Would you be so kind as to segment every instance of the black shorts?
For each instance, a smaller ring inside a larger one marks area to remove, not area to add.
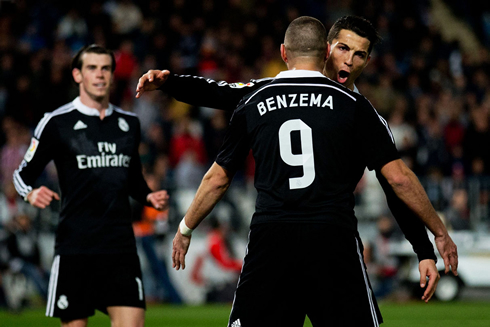
[[[326,224],[316,223],[303,224],[299,223],[265,223],[252,226],[249,236],[249,242],[242,272],[238,284],[228,325],[229,327],[292,326],[303,326],[306,314],[315,327],[330,326],[334,327],[347,326],[377,326],[383,321],[372,291],[366,271],[362,254],[362,246],[356,232]]]
[[[55,255],[50,278],[46,316],[57,317],[64,321],[86,318],[95,314],[95,309],[107,313],[107,306],[124,306],[145,308],[145,301],[140,264],[137,254],[113,254],[109,255]]]

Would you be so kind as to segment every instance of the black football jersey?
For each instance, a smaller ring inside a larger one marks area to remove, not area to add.
[[[178,100],[187,103],[198,106],[202,106],[231,111],[235,109],[241,99],[248,94],[254,92],[265,85],[271,82],[274,78],[252,79],[248,82],[240,83],[228,83],[224,81],[217,81],[196,76],[186,75],[171,74],[160,89],[174,97]],[[419,260],[429,259],[433,259],[437,261],[432,244],[429,239],[423,222],[395,195],[393,190],[381,173],[377,169],[376,173],[382,187],[387,197],[387,202],[394,216],[402,230],[407,240],[409,240],[418,256]],[[354,92],[359,93],[359,92],[354,85]]]
[[[391,161],[399,158],[392,136],[387,124],[364,97],[328,79],[318,72],[294,70],[280,73],[272,82],[245,97],[233,114],[228,134],[216,162],[229,171],[236,171],[251,149],[256,162],[255,185],[258,192],[253,223],[276,221],[327,222],[357,230],[357,221],[354,215],[354,201],[353,192],[366,167],[376,170]]]
[[[146,197],[150,191],[142,175],[140,158],[137,151],[140,141],[140,127],[138,118],[132,114],[110,105],[103,120],[99,116],[99,112],[82,104],[79,98],[75,100],[44,116],[35,129],[31,144],[20,166],[14,173],[14,184],[19,194],[24,197],[32,190],[32,186],[48,162],[53,160],[57,169],[61,194],[61,207],[59,223],[56,234],[55,254],[71,254],[118,253],[135,252],[135,241],[131,223],[129,195],[142,203],[146,203]]]

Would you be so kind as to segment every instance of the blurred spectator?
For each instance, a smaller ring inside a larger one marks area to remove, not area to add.
[[[43,299],[47,301],[48,281],[48,274],[41,265],[40,254],[37,237],[37,233],[32,227],[30,218],[25,214],[17,214],[9,226],[10,234],[7,240],[7,247],[9,254],[9,271],[14,274],[19,273],[23,275],[29,280],[33,282],[37,290]],[[7,290],[10,285],[6,284]]]
[[[196,122],[191,120],[188,116],[183,116],[177,124],[175,132],[170,141],[170,163],[175,170],[175,180],[176,184],[179,188],[190,189],[196,189],[199,185],[205,170],[205,165],[207,160],[202,134],[200,127]]]
[[[398,262],[396,257],[390,253],[390,242],[393,241],[393,237],[396,229],[393,219],[385,215],[380,215],[377,221],[377,228],[378,232],[373,242],[365,246],[364,253],[365,262],[368,266],[368,270],[370,277],[373,276],[374,292],[376,297],[381,299],[391,294],[395,288],[396,278],[398,270]]]
[[[61,20],[58,25],[57,33],[57,37],[60,39],[65,40],[66,44],[74,51],[82,47],[86,44],[88,35],[88,28],[86,22],[80,15],[76,8],[71,8],[65,16]]]
[[[114,72],[114,80],[116,85],[115,94],[113,98],[114,103],[120,104],[124,98],[133,98],[133,92],[130,87],[130,83],[131,79],[138,68],[138,62],[136,57],[134,54],[134,46],[133,41],[129,39],[124,39],[121,43],[118,49],[114,53],[115,58],[116,62],[116,68]]]
[[[155,249],[155,242],[157,237],[163,238],[168,230],[168,209],[162,212],[150,207],[144,206],[141,211],[140,220],[134,222],[133,226],[138,248],[143,251],[148,261],[156,287],[156,289],[153,293],[159,301],[167,301],[174,304],[181,304],[182,300],[170,279],[165,261],[159,258]],[[146,173],[145,178],[150,189],[159,189],[158,181],[154,175]]]
[[[143,16],[140,8],[134,4],[131,0],[117,0],[115,1],[110,1],[106,2],[105,7],[111,17],[113,25],[114,32],[119,35],[125,36],[129,36],[137,30],[141,25],[143,18]]]
[[[449,208],[444,213],[446,219],[446,223],[449,224],[448,228],[452,228],[454,230],[469,230],[471,225],[469,219],[468,196],[466,189],[454,189]]]
[[[200,254],[193,267],[191,273],[193,281],[197,284],[206,287],[206,303],[221,302],[232,302],[233,296],[242,266],[241,260],[235,258],[233,249],[230,242],[229,230],[226,224],[221,223],[215,216],[210,216],[207,220],[211,228],[207,237],[207,248]]]
[[[26,128],[10,117],[5,117],[2,122],[2,130],[5,136],[5,144],[1,147],[0,156],[0,173],[1,171],[0,179],[4,184],[12,181],[13,173],[21,162],[26,152],[30,136]]]

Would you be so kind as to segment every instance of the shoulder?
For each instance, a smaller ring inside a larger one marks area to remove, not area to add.
[[[51,112],[45,113],[44,117],[40,121],[37,126],[34,132],[34,136],[38,139],[40,138],[42,134],[46,127],[52,125],[54,121],[72,113],[76,108],[72,102],[71,102],[62,106]]]

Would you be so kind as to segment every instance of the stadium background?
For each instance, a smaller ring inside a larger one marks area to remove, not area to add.
[[[204,173],[216,156],[229,116],[226,112],[190,106],[175,101],[162,92],[153,92],[137,100],[133,97],[138,78],[150,68],[169,69],[172,73],[197,75],[230,82],[247,82],[250,78],[270,77],[285,69],[279,55],[279,47],[288,23],[299,15],[309,15],[319,18],[328,29],[338,17],[353,14],[362,16],[372,21],[384,40],[374,48],[371,61],[355,85],[388,121],[404,160],[420,178],[433,204],[452,230],[489,234],[490,177],[490,2],[452,0],[378,1],[339,0],[319,1],[268,0],[258,1],[235,0],[111,1],[87,1],[83,2],[8,0],[0,2],[0,180],[1,184],[0,207],[1,235],[5,235],[10,220],[16,215],[25,214],[31,217],[40,246],[43,267],[49,268],[52,255],[53,234],[57,221],[57,203],[42,211],[28,209],[14,193],[11,177],[24,155],[34,128],[44,114],[73,99],[78,92],[70,73],[71,56],[84,44],[97,43],[115,50],[117,65],[111,102],[139,115],[142,125],[142,140],[140,152],[145,171],[153,174],[162,188],[168,189],[172,200],[168,215],[167,238],[163,227],[158,244],[158,256],[169,260],[169,242]],[[228,237],[237,258],[242,256],[248,225],[253,209],[253,163],[249,160],[234,180],[229,195],[213,214],[218,222],[227,227]],[[372,175],[366,174],[356,193],[356,211],[365,242],[375,241],[378,218],[387,213],[384,196]],[[172,277],[188,303],[204,303],[205,287],[188,283],[190,272]],[[191,253],[191,261],[200,256],[198,249],[205,248],[206,236],[211,227],[208,222],[197,232],[195,253]],[[56,172],[50,164],[38,182],[56,189]],[[0,255],[3,273],[9,269],[8,255]],[[149,277],[144,284],[151,291],[153,281]],[[31,307],[41,304],[34,298]],[[6,250],[0,242],[0,254]]]

